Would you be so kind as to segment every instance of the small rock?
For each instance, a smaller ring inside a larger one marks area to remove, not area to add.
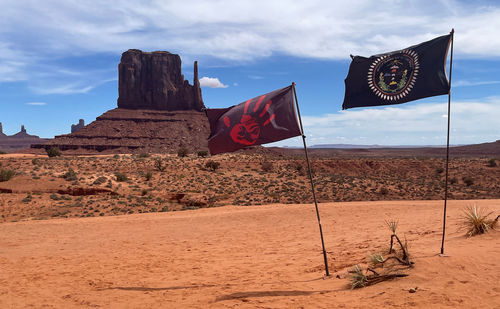
[[[417,291],[418,287],[413,287],[415,288],[410,288],[409,291],[409,293],[415,293]]]

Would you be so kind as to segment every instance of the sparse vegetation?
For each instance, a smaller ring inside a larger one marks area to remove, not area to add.
[[[490,159],[488,162],[488,166],[491,167],[496,167],[497,165],[496,160],[494,159]]]
[[[469,206],[465,208],[462,218],[462,226],[466,231],[466,236],[470,237],[481,234],[483,234],[496,227],[500,216],[497,216],[496,219],[491,219],[488,217],[494,213],[492,212],[488,212],[484,209],[477,207],[475,203],[473,206]]]
[[[151,172],[147,172],[145,175],[146,181],[150,181],[152,178],[153,174]]]
[[[186,147],[183,147],[179,148],[177,153],[178,157],[182,157],[180,158],[186,157],[189,153],[188,149]]]
[[[11,170],[4,169],[0,169],[0,182],[1,182],[7,181],[13,178],[15,174],[15,171]]]
[[[154,165],[155,167],[158,171],[162,172],[166,170],[166,166],[161,158],[156,158],[154,162]]]
[[[468,186],[470,186],[474,184],[474,179],[468,176],[464,176],[462,179],[464,183]]]
[[[52,148],[46,149],[46,150],[48,157],[56,157],[61,156],[61,152],[60,152],[59,148],[55,147],[50,147]]]
[[[75,181],[77,180],[77,176],[75,172],[71,167],[63,176],[63,178],[67,181]]]
[[[212,160],[210,160],[205,163],[205,168],[206,168],[214,172],[220,167],[220,163]]]
[[[208,151],[204,150],[200,150],[202,151],[198,151],[197,155],[198,157],[202,157],[204,158],[208,156]]]
[[[128,181],[128,178],[126,174],[121,172],[117,172],[115,173],[116,181],[119,182],[123,182]]]

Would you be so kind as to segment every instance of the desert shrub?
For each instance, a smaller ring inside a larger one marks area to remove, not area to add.
[[[145,175],[146,181],[150,181],[151,180],[153,175],[152,174],[151,172],[147,172]]]
[[[6,154],[6,152],[1,150],[0,149],[0,154]]]
[[[210,160],[205,163],[205,168],[206,168],[212,171],[216,171],[220,166],[220,163],[218,162],[212,161],[214,160]]]
[[[468,186],[471,186],[474,182],[474,181],[471,177],[467,176],[464,176],[462,179],[464,183]]]
[[[436,169],[436,173],[439,174],[443,173],[444,172],[444,168],[440,167]]]
[[[450,179],[450,184],[456,184],[458,181],[459,180],[455,177],[454,177]]]
[[[52,200],[60,200],[61,198],[56,194],[54,193],[49,196]]]
[[[202,151],[198,151],[197,156],[199,157],[203,157],[203,158],[208,156],[208,151],[204,150],[200,150]]]
[[[144,196],[148,194],[148,190],[147,189],[143,189],[141,192],[141,195]]]
[[[46,149],[46,150],[48,157],[54,157],[61,156],[61,152],[60,152],[59,148],[55,147],[51,147],[50,149]]]
[[[381,193],[379,194],[386,195],[390,192],[389,191],[386,187],[381,187],[379,191]]]
[[[358,265],[355,265],[353,269],[350,273],[351,289],[354,289],[363,287],[367,285],[368,284],[368,280],[366,276]]]
[[[186,147],[182,147],[180,148],[179,148],[177,153],[178,157],[185,157],[187,156],[189,152],[187,148]]]
[[[268,172],[272,171],[273,167],[273,166],[272,162],[270,162],[266,161],[262,163],[261,167],[262,171],[267,172]]]
[[[23,203],[27,203],[31,202],[32,198],[32,196],[29,192],[26,197],[22,200]]]
[[[31,161],[33,165],[37,166],[41,165],[40,159],[38,158],[33,158],[35,159],[31,159],[33,160]]]
[[[103,176],[101,176],[97,178],[93,183],[95,185],[99,185],[105,182],[106,182],[107,178]]]
[[[63,176],[63,178],[67,181],[75,181],[77,180],[77,176],[74,170],[70,168]]]
[[[148,153],[140,153],[136,156],[139,158],[146,158],[150,157],[150,154]]]
[[[492,214],[492,212],[488,212],[484,209],[481,209],[475,205],[466,207],[462,216],[462,220],[461,224],[462,228],[466,230],[466,235],[469,237],[485,233],[492,229],[497,225],[499,216],[495,220],[487,218]]]
[[[490,159],[488,162],[488,166],[491,167],[496,167],[497,165],[496,160],[494,159]]]
[[[8,181],[9,180],[13,177],[14,177],[15,173],[13,170],[9,170],[1,169],[0,172],[0,182]]]
[[[126,174],[125,173],[117,172],[115,173],[116,181],[121,182],[129,181],[128,180],[128,178]]]
[[[121,157],[117,154],[116,153],[113,157],[113,159],[118,159]]]
[[[164,164],[162,159],[160,158],[156,158],[154,162],[154,165],[157,170],[161,172],[165,171],[166,167],[166,165]]]

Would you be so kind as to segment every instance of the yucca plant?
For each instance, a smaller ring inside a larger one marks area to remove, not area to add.
[[[367,277],[363,272],[361,268],[357,265],[355,265],[350,273],[351,287],[351,289],[354,289],[363,287],[367,285],[368,281]]]
[[[473,206],[467,206],[464,211],[462,218],[462,226],[466,231],[466,236],[470,237],[488,232],[491,229],[495,228],[498,222],[498,217],[493,220],[488,218],[492,213],[478,207],[474,204]]]

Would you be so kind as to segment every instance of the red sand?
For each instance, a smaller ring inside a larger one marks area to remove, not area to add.
[[[274,205],[251,207],[224,207],[189,211],[108,217],[17,222],[0,224],[0,308],[61,308],[84,307],[127,308],[383,308],[391,307],[406,308],[500,308],[500,231],[467,239],[459,228],[460,215],[465,206],[475,204],[500,214],[500,200],[479,200],[475,201],[449,201],[446,257],[438,257],[441,241],[442,201],[416,201],[332,203],[320,204],[320,208],[329,262],[333,276],[325,279],[317,222],[313,205]],[[398,234],[408,239],[415,266],[406,277],[351,291],[348,278],[335,278],[357,263],[365,263],[367,254],[383,251],[389,244],[390,233],[384,223],[386,219],[399,219]],[[408,293],[409,289],[417,286],[417,293]]]

